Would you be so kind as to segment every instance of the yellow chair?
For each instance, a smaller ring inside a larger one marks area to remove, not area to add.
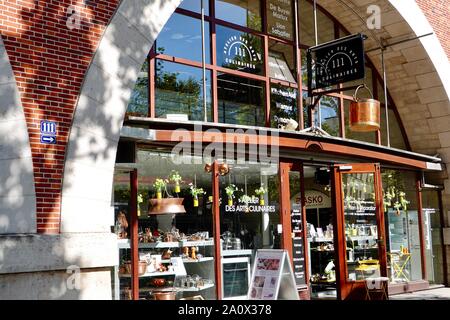
[[[375,276],[373,275],[379,276],[380,272],[380,269],[379,260],[373,259],[369,259],[371,260],[362,260],[358,261],[358,265],[355,269],[355,270],[357,274],[359,273],[361,277],[361,279],[366,279],[368,275],[369,276]]]
[[[407,272],[406,267],[411,258],[411,254],[409,253],[393,252],[389,252],[388,254],[392,270],[391,281],[398,280],[402,280],[409,281],[409,277],[408,276],[405,272],[406,270]]]

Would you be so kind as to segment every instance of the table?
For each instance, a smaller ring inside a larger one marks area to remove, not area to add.
[[[372,300],[371,295],[371,294],[376,293],[381,293],[381,300],[388,300],[388,290],[389,278],[387,277],[371,277],[364,280],[365,284],[366,294],[365,299],[368,300]]]

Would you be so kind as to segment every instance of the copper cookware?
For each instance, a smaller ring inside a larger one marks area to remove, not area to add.
[[[350,130],[358,132],[367,132],[376,131],[380,129],[380,102],[374,99],[361,98],[357,98],[357,94],[359,89],[363,87],[367,89],[372,96],[370,89],[365,85],[360,85],[356,90],[354,96],[354,101],[351,102],[350,107],[349,113],[350,125]]]

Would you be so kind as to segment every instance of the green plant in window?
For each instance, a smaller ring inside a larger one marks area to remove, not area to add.
[[[153,188],[155,189],[157,199],[161,199],[163,190],[166,190],[166,186],[168,182],[168,180],[166,179],[157,178],[153,184]]]
[[[225,191],[228,197],[228,205],[231,206],[233,205],[233,198],[235,197],[234,194],[238,189],[235,184],[229,184],[225,189]]]
[[[198,207],[198,196],[201,195],[206,194],[206,192],[202,189],[204,188],[198,188],[191,183],[189,184],[190,188],[190,192],[193,197],[193,201],[194,207]]]
[[[182,182],[182,178],[178,171],[174,170],[173,169],[169,175],[169,181],[175,183],[174,192],[176,193],[180,193],[180,185]]]
[[[260,205],[264,205],[265,203],[264,199],[264,195],[267,193],[267,189],[262,186],[261,187],[255,190],[255,194],[259,196],[259,201]]]

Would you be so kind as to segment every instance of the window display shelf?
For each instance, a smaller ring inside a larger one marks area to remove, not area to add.
[[[313,238],[308,238],[308,242],[332,242],[335,240],[332,238],[319,237],[315,237]]]
[[[198,287],[184,288],[178,288],[176,289],[185,292],[196,292],[204,290],[211,288],[212,288],[216,285],[212,284],[206,284],[203,286]]]
[[[176,242],[163,242],[143,243],[139,243],[139,249],[146,249],[169,248],[189,247],[200,246],[213,246],[215,241],[211,240],[197,241],[186,241],[184,240]],[[119,239],[118,242],[118,249],[130,249],[130,239]]]
[[[353,241],[358,241],[373,240],[377,240],[377,236],[347,236],[347,239]]]
[[[173,272],[152,272],[150,273],[148,272],[144,274],[139,276],[139,278],[151,277],[162,276],[172,276],[177,275]],[[131,274],[121,274],[118,276],[125,278],[130,278],[131,276]]]
[[[196,263],[209,261],[213,261],[214,259],[214,257],[202,257],[204,258],[194,259],[182,259],[183,263]],[[162,262],[160,263],[169,263],[171,262],[170,259],[164,259],[160,261]]]

